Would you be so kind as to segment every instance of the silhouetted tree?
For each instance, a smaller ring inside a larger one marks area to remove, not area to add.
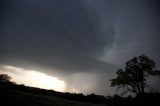
[[[132,92],[138,94],[143,94],[146,87],[149,86],[146,82],[146,77],[147,79],[150,75],[155,76],[157,75],[160,76],[160,72],[159,70],[155,70],[155,62],[151,59],[148,57],[144,55],[140,55],[142,56],[135,57],[129,61],[128,60],[125,64],[125,68],[124,69],[120,69],[116,72],[117,76],[115,79],[111,79],[111,85],[112,87],[116,86],[119,88],[117,89],[122,88],[126,88],[126,92],[125,90],[124,94],[128,92]]]
[[[11,78],[9,75],[5,74],[0,74],[0,82],[8,82],[12,79]]]

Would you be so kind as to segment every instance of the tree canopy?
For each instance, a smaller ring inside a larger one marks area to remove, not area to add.
[[[141,94],[145,92],[145,88],[149,87],[149,86],[146,82],[148,77],[151,76],[160,76],[160,71],[155,69],[156,68],[155,63],[153,60],[148,57],[144,55],[139,55],[141,56],[135,57],[129,61],[128,60],[125,64],[125,68],[123,69],[118,69],[116,73],[117,75],[118,76],[114,79],[111,79],[111,87],[117,86],[119,90],[119,88],[124,88],[127,90],[123,93],[132,92],[136,94]]]

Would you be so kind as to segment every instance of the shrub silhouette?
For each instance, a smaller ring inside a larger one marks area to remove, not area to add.
[[[0,74],[0,82],[5,82],[3,83],[8,82],[12,79],[11,78],[9,75],[5,74]]]

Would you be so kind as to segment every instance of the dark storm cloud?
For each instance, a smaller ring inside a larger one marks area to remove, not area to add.
[[[6,11],[5,16],[6,17],[3,21],[3,31],[1,31],[1,37],[3,41],[1,43],[2,53],[10,56],[17,57],[31,61],[35,61],[43,59],[43,61],[49,61],[49,64],[55,63],[49,60],[59,57],[60,61],[68,58],[68,61],[73,61],[71,60],[77,61],[74,56],[78,57],[83,57],[83,55],[86,57],[90,56],[91,57],[95,57],[103,53],[104,47],[110,47],[112,44],[114,39],[115,31],[114,27],[112,25],[108,25],[104,31],[101,30],[100,21],[100,17],[97,16],[95,11],[90,10],[84,5],[82,1],[67,0],[67,1],[63,0],[59,0],[51,1],[49,0],[45,2],[30,1],[23,1],[17,0],[19,1],[11,1],[5,2],[7,6],[2,10]]]
[[[88,2],[80,0],[77,1],[73,0],[48,0],[44,1],[34,0],[18,0],[14,1],[10,0],[5,0],[7,1],[2,2],[3,6],[2,9],[1,30],[0,34],[1,38],[1,47],[0,45],[1,53],[0,51],[1,64],[6,64],[29,69],[35,69],[39,66],[39,69],[37,69],[49,74],[58,76],[65,80],[68,85],[75,87],[80,90],[83,91],[84,86],[87,84],[90,89],[84,92],[90,92],[98,91],[98,86],[102,85],[102,79],[100,75],[112,73],[116,66],[99,60],[99,56],[104,54],[104,48],[110,48],[114,41],[114,36],[116,32],[114,25],[111,23],[112,21],[113,14],[111,14],[111,6],[107,7],[107,11],[101,11],[97,8],[101,8],[100,4],[96,7],[96,2],[93,3],[89,1]],[[108,14],[107,21],[103,22],[104,18],[101,12],[107,12],[104,14]],[[84,77],[85,75],[84,79],[90,81],[86,83],[86,81],[81,82],[78,78]],[[77,84],[76,80],[80,83],[81,87]],[[99,78],[95,78],[95,74]],[[89,82],[94,79],[94,82]],[[71,90],[70,86],[68,89]]]

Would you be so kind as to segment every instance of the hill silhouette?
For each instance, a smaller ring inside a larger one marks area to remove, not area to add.
[[[22,84],[19,85],[15,83],[8,80],[1,80],[0,83],[0,106],[141,106],[143,105],[148,106],[155,105],[159,106],[160,104],[160,93],[144,93],[143,95],[141,94],[134,97],[130,96],[124,97],[121,96],[116,94],[112,96],[108,96],[106,97],[102,95],[97,95],[93,93],[94,94],[85,95],[81,93],[75,93],[63,92],[59,92],[52,90],[48,90],[34,87],[26,86]]]

